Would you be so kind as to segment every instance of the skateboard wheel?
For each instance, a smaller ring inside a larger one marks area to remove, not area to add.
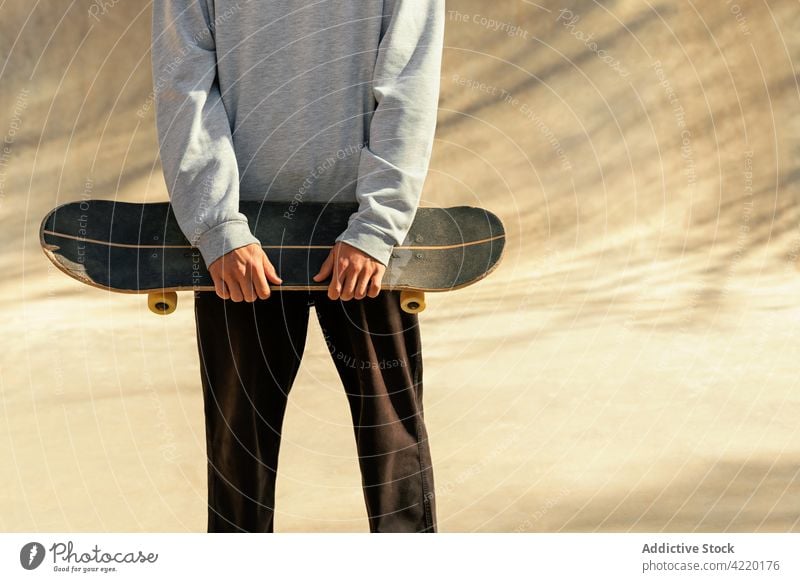
[[[424,292],[420,291],[407,290],[403,290],[400,297],[401,307],[406,313],[418,313],[424,310],[426,306]]]
[[[154,313],[161,315],[168,315],[175,311],[177,304],[177,292],[157,292],[148,294],[148,308]]]

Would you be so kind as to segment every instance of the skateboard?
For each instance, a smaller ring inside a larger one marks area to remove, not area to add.
[[[213,291],[214,287],[199,250],[191,246],[179,227],[169,203],[133,203],[104,200],[85,200],[61,205],[49,212],[41,222],[40,241],[45,254],[61,271],[84,284],[116,292],[148,294],[148,306],[155,313],[166,315],[177,309],[177,291]],[[465,206],[447,208],[420,207],[404,242],[394,248],[382,282],[382,289],[400,290],[403,311],[419,313],[425,308],[425,293],[459,289],[481,280],[496,268],[502,257],[506,233],[499,218],[485,209]],[[247,218],[250,227],[283,281],[281,285],[271,285],[271,290],[280,291],[326,290],[329,282],[315,282],[312,278],[319,270],[338,236],[347,227],[348,219],[358,208],[357,203],[276,202],[242,201],[239,209]]]

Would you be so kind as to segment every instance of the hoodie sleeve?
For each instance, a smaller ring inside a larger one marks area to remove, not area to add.
[[[210,264],[227,252],[258,241],[251,232],[246,218],[239,210],[239,173],[233,147],[230,125],[221,97],[217,78],[216,53],[212,22],[206,0],[154,0],[152,24],[152,61],[156,122],[160,154],[168,192],[179,226],[191,244],[199,249],[206,264]]]
[[[372,89],[377,105],[370,122],[368,145],[361,149],[356,192],[359,210],[350,217],[347,228],[336,240],[346,242],[387,265],[394,246],[403,242],[416,214],[432,151],[438,106],[445,17],[445,0],[385,0],[382,33],[373,76]]]

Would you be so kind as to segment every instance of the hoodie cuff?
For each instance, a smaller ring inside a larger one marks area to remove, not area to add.
[[[199,249],[207,267],[220,257],[236,249],[253,243],[260,244],[259,240],[251,233],[248,222],[240,220],[231,220],[222,223],[202,233],[198,238],[195,246]]]
[[[387,267],[395,244],[394,240],[377,229],[363,222],[353,221],[349,227],[340,235],[336,238],[336,242],[344,242],[360,250]]]

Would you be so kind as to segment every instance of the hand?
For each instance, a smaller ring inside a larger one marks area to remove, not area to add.
[[[333,300],[340,299],[346,301],[353,298],[362,299],[366,296],[374,298],[379,294],[382,280],[386,267],[381,263],[357,248],[340,241],[335,244],[323,264],[318,274],[313,277],[313,281],[320,282],[332,275],[332,279],[328,287],[328,297]]]
[[[278,285],[282,282],[268,258],[259,244],[255,243],[236,249],[215,260],[208,268],[214,283],[216,294],[223,299],[231,299],[235,302],[247,301],[254,302],[256,298],[267,299],[271,294],[268,282]]]

